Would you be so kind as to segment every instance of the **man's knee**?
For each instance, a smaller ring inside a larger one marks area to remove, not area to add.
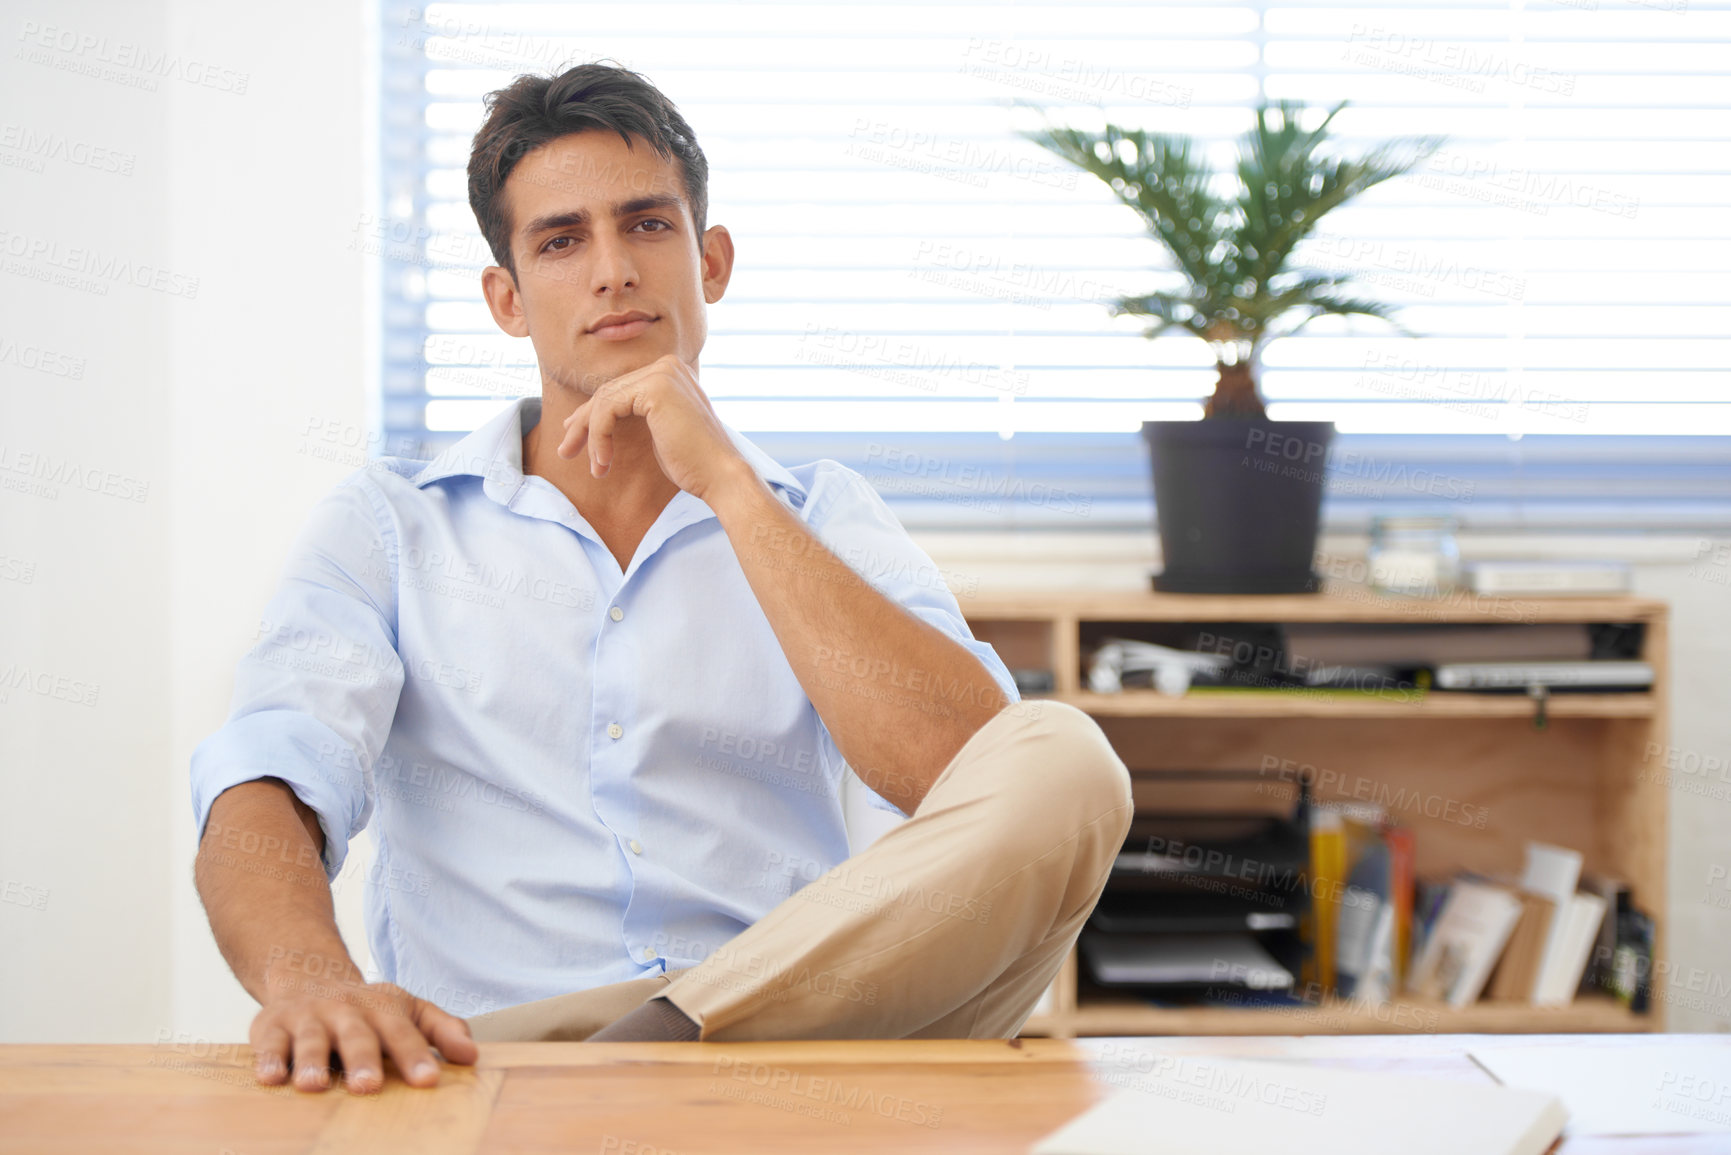
[[[1126,767],[1097,723],[1087,714],[1074,706],[1055,701],[1041,703],[1046,709],[1040,719],[1074,755],[1073,770],[1065,776],[1072,780],[1077,791],[1100,811],[1131,805],[1132,800],[1130,776]]]
[[[1010,709],[1026,709],[1032,735],[1037,735],[1043,756],[1040,760],[1041,787],[1037,792],[1046,804],[1072,824],[1097,824],[1101,837],[1111,844],[1114,854],[1128,832],[1133,809],[1130,775],[1099,726],[1083,711],[1067,704],[1048,700],[1034,700]]]
[[[1074,838],[1061,916],[1066,921],[1093,907],[1105,885],[1130,828],[1134,810],[1129,772],[1099,727],[1085,712],[1059,702],[1043,702],[1035,726],[1043,742],[1048,780],[1044,789],[1045,835],[1055,843]]]

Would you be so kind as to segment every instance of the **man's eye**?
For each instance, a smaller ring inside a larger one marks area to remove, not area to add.
[[[574,238],[567,236],[560,236],[550,239],[543,247],[543,251],[557,251],[565,246],[564,242],[574,242]]]
[[[662,228],[649,231],[664,231],[672,227],[670,223],[658,218],[648,218],[638,223],[637,227],[652,224],[661,226]]]

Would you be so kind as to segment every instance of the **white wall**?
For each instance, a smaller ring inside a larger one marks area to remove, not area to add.
[[[206,0],[173,2],[171,32],[177,49],[250,73],[245,96],[215,95],[181,86],[171,116],[175,180],[169,215],[177,254],[202,272],[209,294],[173,328],[175,457],[172,529],[175,702],[168,789],[174,835],[168,847],[173,901],[173,1026],[196,1035],[242,1038],[254,1008],[217,952],[189,879],[194,836],[186,773],[192,751],[226,716],[235,660],[250,643],[290,542],[313,502],[364,461],[369,345],[362,254],[349,246],[366,203],[367,27],[362,4],[337,2],[258,8]],[[355,447],[331,461],[315,453],[334,445]],[[358,899],[360,888],[344,888],[344,898]]]
[[[197,305],[150,289],[94,277],[63,288],[35,280],[91,256],[181,268],[167,236],[169,154],[165,102],[116,85],[14,58],[26,20],[74,23],[65,6],[11,4],[0,23],[6,59],[0,81],[0,406],[0,586],[0,776],[0,888],[0,984],[0,1038],[137,1038],[165,1014],[169,977],[163,855],[169,827],[163,800],[170,748],[169,526],[172,508],[170,326],[176,314]],[[123,41],[163,43],[167,11],[158,3],[115,7],[83,21]],[[61,136],[89,163],[99,146],[120,172],[44,157],[39,172],[17,162],[30,156],[23,133]],[[77,479],[36,483],[24,454],[77,472]],[[46,679],[47,694],[12,685],[23,673]],[[65,376],[35,368],[47,353]]]
[[[186,772],[191,750],[224,719],[234,670],[305,511],[362,457],[323,459],[306,452],[325,437],[364,439],[369,349],[364,270],[348,243],[363,207],[368,96],[365,6],[353,0],[265,7],[204,0],[0,0],[0,132],[0,209],[0,481],[0,589],[0,675],[28,671],[33,688],[0,688],[0,1041],[148,1041],[165,1029],[241,1039],[253,1008],[216,951],[190,882],[193,841]],[[1699,752],[1731,754],[1731,593],[1690,569],[1695,542],[1634,539],[1612,544],[1641,550],[1640,591],[1675,599],[1675,744]],[[1089,535],[1058,551],[1048,539],[926,538],[940,564],[982,578],[982,591],[1014,584],[1141,588],[1153,558],[1152,535]],[[1731,955],[1731,915],[1699,900],[1709,867],[1728,864],[1726,804],[1680,795],[1674,814],[1672,944],[1678,959],[1708,968]],[[169,291],[109,280],[105,291],[43,284],[27,274],[56,269],[19,246],[55,245],[45,257],[77,263],[79,248],[112,272],[116,259],[167,270]],[[79,480],[21,493],[23,453],[75,465]],[[91,76],[100,55],[135,60],[140,50],[176,60],[151,91],[126,82],[153,75],[125,63]],[[33,172],[20,131],[100,162],[47,159]],[[91,38],[84,50],[73,47],[29,48],[31,28]],[[1673,1016],[1676,1027],[1725,1028],[1731,1015]],[[345,930],[355,928],[358,885],[339,892]],[[95,686],[93,706],[63,700]]]
[[[291,541],[312,502],[354,466],[308,456],[308,431],[365,429],[367,350],[360,256],[346,248],[362,208],[367,98],[364,6],[350,1],[260,7],[194,0],[9,2],[0,7],[0,125],[135,156],[129,175],[50,159],[41,172],[0,164],[0,230],[111,256],[167,268],[171,292],[112,282],[103,296],[0,272],[0,338],[84,358],[82,381],[21,368],[0,350],[0,444],[6,453],[48,453],[149,483],[142,503],[61,485],[56,498],[0,490],[0,672],[14,664],[100,686],[91,708],[16,689],[0,707],[0,766],[7,802],[0,814],[0,880],[48,890],[45,910],[0,901],[0,1040],[150,1040],[165,1028],[241,1038],[252,1006],[217,954],[190,882],[193,840],[186,768],[192,749],[225,718],[235,661],[244,650]],[[29,565],[32,581],[5,580]]]

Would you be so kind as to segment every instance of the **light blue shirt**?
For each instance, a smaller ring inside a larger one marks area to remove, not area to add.
[[[264,776],[282,778],[318,816],[326,838],[324,870],[334,880],[353,836],[370,825],[376,849],[364,898],[370,948],[383,978],[462,1016],[694,964],[849,853],[842,794],[859,786],[793,672],[711,508],[682,491],[662,510],[624,571],[592,527],[548,480],[523,475],[521,437],[539,421],[540,398],[521,399],[431,462],[385,457],[350,475],[314,508],[238,672],[229,721],[195,750],[190,767],[196,830],[223,789]],[[973,639],[937,568],[858,473],[830,459],[785,469],[730,427],[726,431],[748,462],[815,536],[887,596],[974,652],[1013,701],[1011,674],[988,645]],[[269,855],[239,856],[268,870]],[[865,790],[879,808],[902,812]]]

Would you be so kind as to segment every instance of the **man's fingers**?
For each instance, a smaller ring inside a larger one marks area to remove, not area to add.
[[[557,451],[559,457],[567,459],[573,458],[580,452],[588,431],[589,412],[593,402],[592,398],[580,406],[566,419],[564,435]]]
[[[293,1044],[294,1066],[294,1082],[297,1089],[308,1091],[322,1091],[330,1085],[330,1037],[323,1024],[309,1014],[295,1028]]]
[[[252,1031],[251,1043],[254,1054],[255,1077],[263,1084],[274,1085],[282,1083],[288,1076],[288,1062],[291,1052],[291,1035],[285,1028],[274,1024],[262,1025],[255,1019]]]
[[[478,1049],[465,1022],[391,984],[367,984],[331,997],[316,999],[291,999],[261,1008],[249,1032],[259,1082],[276,1085],[290,1078],[298,1091],[322,1092],[334,1083],[332,1049],[339,1055],[350,1093],[374,1093],[385,1085],[384,1061],[387,1055],[410,1086],[431,1087],[440,1082],[440,1066],[434,1045],[452,1062],[468,1064],[478,1061]]]
[[[599,478],[605,476],[610,467],[613,447],[612,434],[617,418],[613,405],[603,403],[596,405],[588,423],[589,452],[592,476]]]
[[[432,1041],[447,1060],[461,1064],[473,1064],[478,1058],[478,1047],[472,1038],[468,1023],[425,1001],[418,1001],[417,1023],[422,1033]]]
[[[438,1082],[439,1069],[427,1039],[419,1025],[409,1017],[395,1012],[387,1012],[375,1016],[375,1022],[386,1049],[405,1080],[414,1086],[430,1086]]]
[[[380,1090],[383,1085],[382,1060],[378,1036],[370,1025],[358,1014],[344,1015],[336,1026],[336,1048],[342,1059],[349,1090],[356,1093],[371,1093]]]

